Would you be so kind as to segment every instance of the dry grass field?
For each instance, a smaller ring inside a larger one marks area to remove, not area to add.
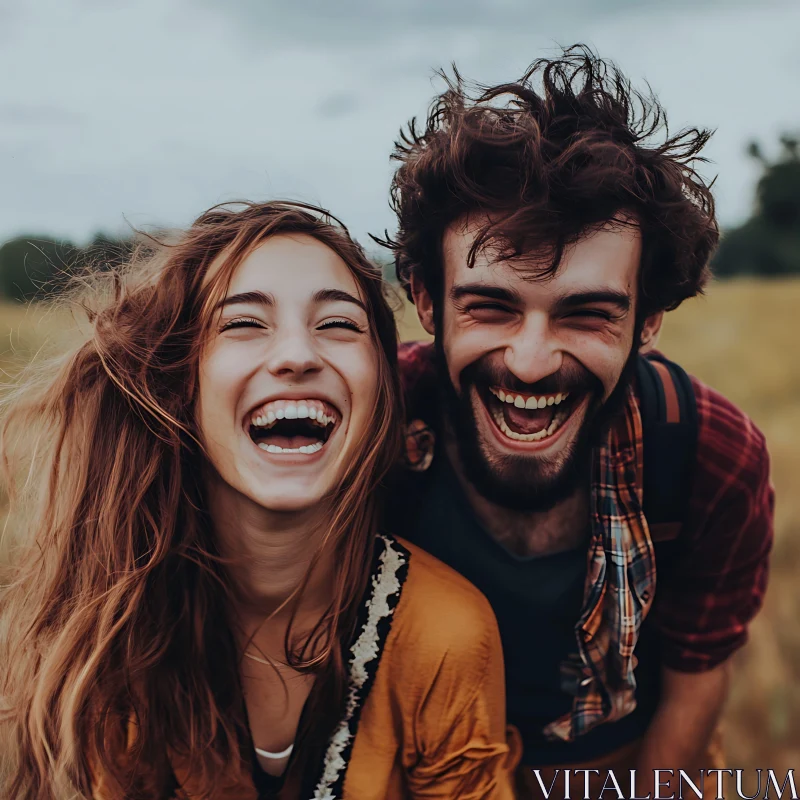
[[[765,606],[752,628],[750,644],[736,657],[735,677],[724,724],[729,765],[738,768],[770,767],[783,771],[800,766],[800,357],[797,352],[800,335],[800,280],[771,282],[743,280],[713,286],[706,297],[688,302],[667,317],[660,345],[664,352],[742,407],[765,433],[770,446],[773,479],[777,492],[776,538],[770,587]],[[9,376],[47,340],[64,335],[64,318],[35,309],[0,306],[0,366]],[[406,306],[399,319],[403,338],[423,338],[413,310]]]

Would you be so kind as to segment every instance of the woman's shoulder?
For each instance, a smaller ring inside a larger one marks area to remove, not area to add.
[[[471,797],[511,798],[506,738],[504,675],[501,644],[494,615],[488,601],[469,581],[428,553],[402,539],[390,538],[384,564],[402,564],[393,571],[393,587],[401,586],[381,660],[363,712],[352,754],[359,766],[348,777],[348,787],[353,796],[363,796],[362,786],[372,789],[378,771],[374,765],[380,762],[395,770],[398,759],[402,767],[404,787],[409,795],[434,798]]]
[[[470,655],[485,659],[488,648],[500,647],[499,635],[493,610],[484,595],[464,577],[432,555],[400,537],[393,537],[409,553],[407,574],[393,625],[403,639],[412,639],[415,647],[430,655]]]

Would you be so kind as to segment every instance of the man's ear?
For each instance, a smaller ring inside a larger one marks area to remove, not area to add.
[[[413,301],[415,305],[420,322],[425,331],[431,335],[435,334],[433,303],[431,296],[421,280],[417,275],[412,275],[411,280],[411,290]]]
[[[640,341],[639,352],[643,354],[653,350],[657,344],[664,317],[664,311],[660,311],[651,315],[646,318],[641,332]]]

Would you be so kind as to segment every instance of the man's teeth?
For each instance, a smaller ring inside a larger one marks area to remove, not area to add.
[[[272,453],[276,453],[295,454],[299,453],[306,454],[312,454],[322,449],[323,443],[319,442],[309,445],[296,448],[284,448],[276,445],[260,442],[257,446],[263,450]]]
[[[556,412],[549,426],[541,430],[531,434],[521,434],[514,431],[508,426],[504,418],[502,409],[492,408],[491,413],[496,424],[503,434],[509,438],[518,441],[527,442],[538,441],[553,435],[569,416],[565,408]]]
[[[537,409],[542,409],[548,406],[557,405],[567,398],[569,393],[561,393],[539,396],[524,396],[520,394],[508,393],[499,388],[490,387],[490,392],[502,402],[511,404],[520,409],[524,408],[530,410]]]
[[[337,421],[337,416],[320,401],[314,400],[298,401],[280,400],[269,403],[255,412],[251,418],[251,422],[255,427],[264,428],[271,427],[278,419],[310,419],[324,427]]]

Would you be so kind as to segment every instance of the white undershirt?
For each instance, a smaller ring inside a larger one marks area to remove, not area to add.
[[[256,754],[264,758],[277,760],[288,757],[291,753],[293,749],[293,744],[290,744],[286,749],[278,753],[275,753],[257,748],[254,747]]]

